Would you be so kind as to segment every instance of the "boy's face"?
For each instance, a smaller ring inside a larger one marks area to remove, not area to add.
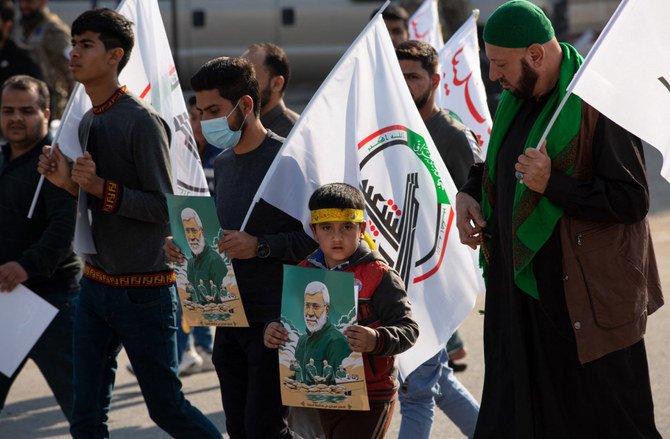
[[[365,230],[366,222],[358,223],[338,221],[314,224],[311,226],[315,239],[324,253],[326,264],[329,269],[333,267],[349,260],[350,256],[354,253],[358,246]]]
[[[104,44],[99,38],[99,33],[88,31],[72,37],[72,49],[70,53],[70,61],[69,68],[72,75],[75,80],[85,85],[94,83],[98,80],[108,77],[115,77],[117,74],[117,66],[123,54],[123,49],[119,48],[114,48],[106,50]]]

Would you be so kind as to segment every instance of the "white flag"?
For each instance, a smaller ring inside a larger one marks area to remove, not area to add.
[[[410,17],[408,25],[409,29],[409,39],[423,41],[429,44],[439,51],[444,44],[439,17],[437,0],[425,0],[412,16]]]
[[[129,91],[150,103],[168,124],[171,131],[171,139],[170,150],[172,166],[173,189],[176,195],[210,195],[202,168],[179,81],[158,5],[157,0],[126,0],[119,7],[117,11],[134,23],[135,43],[128,63],[120,74],[120,83],[126,85]],[[82,86],[77,84],[70,99],[54,143],[58,143],[63,153],[72,159],[82,156],[82,148],[78,135],[78,126],[85,112],[91,108],[91,103]]]
[[[301,221],[309,234],[310,215],[307,204],[314,190],[326,183],[345,182],[362,189],[365,196],[369,230],[380,251],[406,282],[414,317],[420,325],[420,335],[417,344],[410,352],[400,356],[400,370],[404,377],[437,352],[472,309],[477,291],[477,275],[468,248],[460,244],[452,204],[456,190],[411,97],[383,20],[378,13],[352,45],[313,97],[263,180],[255,199],[263,199]]]
[[[472,15],[447,42],[439,53],[439,60],[441,72],[441,78],[436,100],[439,107],[456,114],[463,123],[475,133],[482,149],[482,157],[486,153],[492,125],[492,119],[488,107],[486,93],[481,74],[479,51],[476,23],[478,11],[474,11]]]
[[[670,8],[667,0],[624,0],[615,12],[568,88],[568,92],[575,93],[611,120],[658,149],[665,159],[660,174],[670,182],[670,34],[666,27],[670,21]]]

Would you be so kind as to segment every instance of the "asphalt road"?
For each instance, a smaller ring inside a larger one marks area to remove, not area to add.
[[[69,438],[67,423],[36,366],[30,360],[12,388],[4,410],[0,417],[0,439]],[[149,439],[169,437],[151,422],[135,379],[125,368],[127,360],[123,352],[119,358],[119,368],[110,419],[111,436],[115,438]],[[649,318],[646,338],[651,380],[654,396],[657,425],[663,436],[670,437],[670,379],[666,376],[670,359],[670,345],[667,341],[667,336],[670,332],[670,306],[665,306]],[[650,220],[662,283],[666,296],[670,294],[670,184],[659,176],[661,157],[657,151],[647,148],[646,153],[652,197]],[[482,307],[482,297],[474,310],[462,325],[461,332],[469,350],[467,370],[456,375],[478,400],[483,384],[482,317],[475,312]],[[222,408],[217,377],[213,371],[183,378],[183,383],[187,398],[213,421],[221,431],[225,433],[225,418]],[[463,437],[451,422],[441,413],[437,412],[432,437],[438,439]],[[397,438],[400,416],[397,409],[387,438]]]

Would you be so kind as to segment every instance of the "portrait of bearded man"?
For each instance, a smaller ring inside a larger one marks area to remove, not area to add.
[[[227,274],[227,269],[224,260],[218,252],[206,242],[205,235],[201,220],[199,215],[193,208],[184,208],[181,213],[181,218],[182,224],[188,245],[193,254],[191,258],[187,260],[187,278],[189,283],[193,285],[198,285],[202,279],[208,284],[212,282],[216,285],[221,285],[224,278]]]
[[[316,280],[307,284],[304,294],[304,317],[306,332],[299,337],[294,357],[302,364],[309,364],[311,359],[316,369],[316,376],[322,377],[324,361],[332,368],[338,368],[343,360],[351,354],[351,350],[345,336],[329,321],[330,303],[330,296],[327,286],[323,283]],[[305,377],[305,383],[309,385],[320,383],[308,372]]]

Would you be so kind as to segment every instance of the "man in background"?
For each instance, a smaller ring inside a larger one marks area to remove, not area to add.
[[[0,4],[0,84],[2,84],[9,78],[14,75],[25,74],[37,79],[42,79],[42,75],[41,70],[37,64],[32,58],[29,51],[21,47],[11,38],[11,34],[14,24],[14,7],[11,1],[2,1]]]
[[[14,37],[17,41],[26,46],[40,67],[51,94],[52,119],[60,119],[66,104],[70,92],[73,86],[73,81],[69,71],[69,52],[71,47],[69,27],[55,14],[50,12],[48,8],[48,0],[18,0],[18,4],[21,15],[20,19],[14,29]]]
[[[283,99],[284,94],[290,79],[291,72],[288,58],[283,49],[273,43],[257,43],[248,47],[242,56],[250,61],[254,67],[260,90],[260,120],[264,127],[282,137],[286,138],[299,118],[299,114],[285,106]]]
[[[446,111],[439,108],[435,102],[435,96],[440,80],[438,69],[438,56],[436,50],[427,43],[418,41],[406,41],[397,46],[396,52],[402,72],[413,99],[443,161],[457,188],[465,183],[470,168],[475,161],[480,162],[480,147],[474,134]],[[435,404],[439,407],[459,428],[467,437],[473,437],[479,410],[479,405],[469,392],[456,378],[448,363],[449,359],[447,347],[443,347],[437,354],[425,362],[405,378],[399,393],[402,419],[399,435],[399,439],[429,439],[431,431]]]
[[[387,7],[381,14],[392,40],[394,47],[396,47],[401,43],[409,39],[409,31],[408,25],[410,16],[406,9],[396,4],[392,3],[387,6]],[[370,18],[374,17],[379,10],[379,8],[373,11]]]
[[[68,422],[71,418],[73,399],[73,342],[74,308],[79,292],[78,276],[81,268],[80,260],[74,254],[72,244],[75,224],[76,202],[67,192],[45,180],[32,219],[26,218],[38,179],[37,164],[43,145],[52,143],[47,129],[50,114],[48,88],[44,82],[21,74],[10,78],[3,84],[0,105],[0,126],[8,142],[0,147],[0,294],[11,292],[21,283],[58,309],[58,313],[27,356],[36,363],[52,391]],[[12,384],[25,364],[25,360],[10,378],[0,373],[0,412]]]

